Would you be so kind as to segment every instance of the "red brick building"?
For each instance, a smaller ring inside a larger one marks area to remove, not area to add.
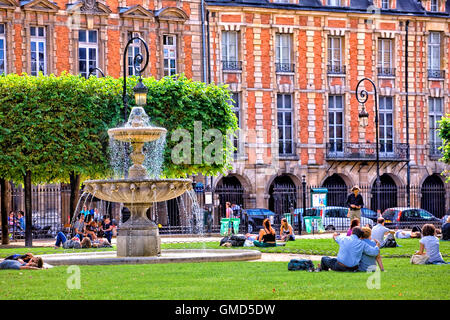
[[[150,52],[150,63],[144,75],[160,78],[168,74],[184,73],[195,80],[228,84],[233,96],[241,130],[233,169],[228,176],[215,178],[216,198],[224,201],[228,186],[235,189],[237,202],[247,208],[262,207],[285,212],[286,206],[276,207],[276,187],[292,187],[296,205],[300,206],[297,187],[301,186],[301,178],[304,174],[309,185],[325,186],[338,185],[345,191],[354,184],[373,186],[376,177],[375,164],[375,133],[373,95],[365,106],[369,114],[369,125],[364,128],[360,126],[358,117],[361,107],[355,97],[356,84],[365,76],[373,79],[378,89],[380,121],[380,148],[382,184],[399,189],[406,185],[406,118],[405,53],[406,21],[409,21],[408,50],[409,137],[411,160],[411,185],[432,185],[438,189],[439,215],[450,206],[441,173],[446,167],[438,161],[440,141],[436,129],[437,121],[449,111],[450,0],[375,0],[373,4],[365,0],[177,0],[167,1],[145,0],[54,0],[36,0],[30,1],[0,0],[0,72],[59,74],[64,71],[86,75],[92,67],[100,67],[106,74],[116,77],[123,76],[123,52],[129,37],[138,34],[147,41]],[[389,206],[405,204],[405,195],[400,192],[389,202]],[[127,63],[141,48],[137,43],[129,52]],[[425,193],[420,193],[412,205],[420,206]]]

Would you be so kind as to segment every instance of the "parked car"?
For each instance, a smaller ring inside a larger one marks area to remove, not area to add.
[[[304,225],[304,217],[309,216],[318,216],[322,217],[322,223],[325,229],[329,231],[344,231],[348,230],[350,224],[350,220],[347,216],[348,212],[348,208],[344,207],[330,206],[326,206],[322,207],[317,207],[307,208],[305,213],[303,216],[303,209],[297,209],[302,217],[303,224],[302,229]],[[368,225],[372,227],[374,223],[372,220],[366,217],[362,216],[361,219],[361,226]]]
[[[382,215],[385,220],[385,226],[389,228],[411,228],[415,226],[422,226],[425,224],[430,223],[440,227],[441,220],[437,218],[429,212],[425,210],[420,208],[400,207],[394,208],[389,208],[384,211]]]
[[[258,230],[263,228],[262,224],[265,219],[268,218],[272,224],[274,223],[275,213],[270,210],[262,208],[256,208],[252,209],[248,209],[244,210],[244,213],[246,213],[248,217],[248,232],[251,233],[255,232],[259,232],[260,231]]]
[[[361,211],[361,216],[369,219],[373,221],[373,222],[377,222],[378,217],[376,212],[367,208],[362,208]]]

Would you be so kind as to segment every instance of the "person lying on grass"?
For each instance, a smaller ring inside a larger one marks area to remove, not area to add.
[[[423,255],[428,254],[429,258],[426,264],[444,264],[448,263],[444,261],[440,252],[439,245],[439,240],[436,236],[436,230],[434,225],[430,224],[425,224],[422,229],[422,233],[423,237],[420,241],[420,245],[419,250],[414,254],[419,255]]]
[[[351,236],[340,235],[334,232],[333,236],[334,240],[338,243],[339,247],[337,258],[331,258],[326,256],[322,257],[321,262],[318,266],[317,271],[327,271],[330,269],[336,271],[357,271],[363,254],[375,257],[380,253],[379,243],[374,247],[361,240],[363,236],[363,230],[359,227],[354,227]]]
[[[376,263],[377,263],[381,271],[384,271],[381,255],[379,253],[376,257],[363,253],[359,264],[358,271],[375,271],[376,269]],[[371,239],[371,229],[368,227],[364,227],[362,228],[363,232],[362,241],[368,244],[373,247],[377,246],[377,242]]]
[[[27,253],[23,255],[19,254],[14,254],[9,256],[4,259],[6,260],[20,260],[24,262],[25,263],[27,263],[34,257],[32,253]]]
[[[38,270],[43,268],[43,261],[41,257],[34,257],[27,263],[26,263],[22,260],[5,260],[1,262],[0,263],[0,269],[9,269],[22,270],[26,269],[31,270]]]

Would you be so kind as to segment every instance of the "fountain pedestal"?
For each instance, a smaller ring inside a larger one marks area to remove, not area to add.
[[[157,225],[146,217],[146,212],[149,207],[151,207],[151,204],[130,204],[124,203],[124,206],[130,209],[130,217],[121,227],[117,239],[117,256],[122,257],[136,257],[155,256],[161,254],[159,231]]]

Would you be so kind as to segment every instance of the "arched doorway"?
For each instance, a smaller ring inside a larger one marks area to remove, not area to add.
[[[423,183],[421,189],[421,208],[428,211],[434,215],[439,218],[443,217],[445,214],[445,187],[443,181],[436,175],[434,174],[427,177]]]
[[[290,212],[291,207],[295,209],[297,206],[297,194],[296,187],[294,183],[290,177],[286,175],[282,175],[275,178],[271,185],[269,189],[269,210],[275,212],[278,216],[283,215]]]
[[[219,214],[221,218],[226,216],[225,210],[226,208],[225,203],[228,202],[239,205],[242,208],[244,208],[244,189],[241,183],[237,177],[233,176],[228,176],[222,178],[218,183],[216,187],[214,192],[218,194],[220,203],[219,208]]]
[[[323,187],[328,189],[327,202],[327,206],[346,206],[346,202],[348,193],[348,188],[344,180],[338,174],[334,174],[329,177],[323,182],[322,187]]]
[[[382,213],[387,208],[397,207],[397,187],[393,179],[387,174],[383,174],[380,178],[381,183],[379,193],[380,191],[380,203],[379,207]],[[371,198],[371,209],[376,211],[377,207],[377,194],[376,179],[372,185]]]

